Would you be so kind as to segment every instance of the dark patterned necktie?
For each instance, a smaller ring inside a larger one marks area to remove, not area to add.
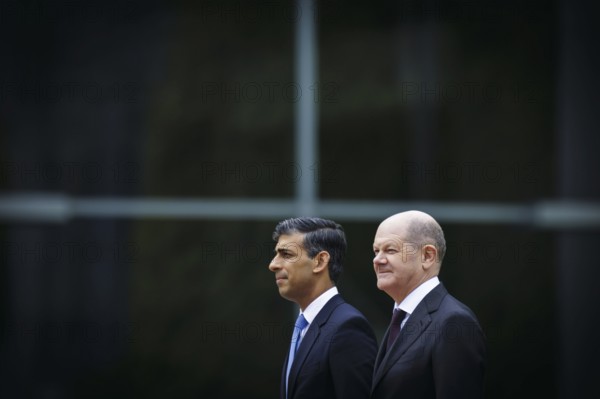
[[[394,311],[390,326],[390,330],[387,341],[386,348],[386,353],[390,348],[399,335],[401,328],[401,324],[406,314],[406,312],[400,309],[394,309]]]

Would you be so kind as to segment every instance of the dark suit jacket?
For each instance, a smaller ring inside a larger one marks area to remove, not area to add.
[[[371,397],[375,399],[394,398],[418,399],[423,398],[453,398],[460,399],[483,398],[483,391],[485,348],[484,336],[475,316],[471,310],[448,293],[441,283],[431,291],[414,310],[388,353],[384,353],[389,331],[385,334],[376,360]]]
[[[376,338],[371,327],[364,316],[356,309],[344,301],[340,295],[336,295],[327,302],[310,325],[298,348],[289,376],[288,399],[308,398],[313,399],[325,398],[356,399],[369,397],[374,363],[377,350]],[[285,398],[285,378],[287,363],[287,357],[282,371],[281,398]]]

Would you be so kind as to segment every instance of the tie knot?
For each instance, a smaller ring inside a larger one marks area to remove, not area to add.
[[[406,312],[398,308],[395,308],[393,312],[392,323],[400,323],[404,318],[406,314]]]
[[[295,323],[295,327],[300,330],[302,330],[309,324],[303,315],[304,314],[300,314],[297,319]]]

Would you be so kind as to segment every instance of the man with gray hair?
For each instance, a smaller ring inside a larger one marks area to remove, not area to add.
[[[450,295],[438,278],[446,247],[443,231],[437,222],[428,214],[418,211],[407,211],[392,216],[383,221],[378,227],[373,244],[374,255],[373,264],[377,279],[377,287],[387,293],[395,302],[392,321],[383,339],[376,359],[370,398],[378,399],[391,398],[447,398],[466,399],[483,397],[485,350],[484,336],[476,317],[469,308]]]

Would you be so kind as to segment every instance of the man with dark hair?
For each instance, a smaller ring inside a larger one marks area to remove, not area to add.
[[[284,220],[277,225],[272,237],[277,242],[274,256],[268,268],[275,273],[275,280],[281,296],[298,304],[300,311],[292,336],[289,352],[283,367],[280,394],[281,399],[304,398],[350,399],[369,398],[374,361],[377,350],[375,336],[367,320],[357,309],[346,303],[338,293],[336,283],[343,269],[343,259],[346,249],[346,239],[342,227],[333,221],[317,218],[302,217]]]
[[[395,301],[394,312],[390,326],[383,339],[375,364],[371,397],[375,399],[391,398],[436,399],[444,398],[473,399],[483,397],[485,346],[483,333],[475,316],[469,308],[450,295],[440,282],[438,276],[446,249],[446,245],[442,229],[430,215],[417,211],[408,211],[391,216],[381,223],[376,233],[373,245],[374,255],[373,264],[377,279],[377,287],[385,292]]]

